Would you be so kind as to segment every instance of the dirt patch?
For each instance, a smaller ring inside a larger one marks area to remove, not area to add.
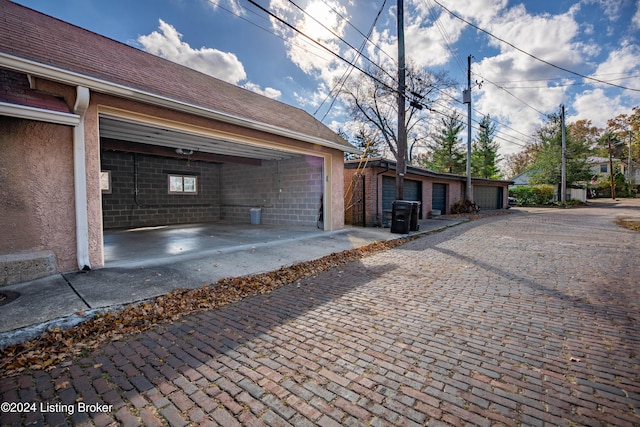
[[[616,224],[617,224],[622,227],[639,232],[640,232],[640,220],[630,219],[621,218],[616,220]]]

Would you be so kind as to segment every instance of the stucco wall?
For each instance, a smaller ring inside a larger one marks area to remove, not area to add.
[[[7,254],[25,251],[50,250],[56,257],[58,270],[63,271],[75,270],[76,266],[74,191],[73,170],[72,127],[34,122],[0,115],[0,228],[2,236],[0,240],[0,254]]]

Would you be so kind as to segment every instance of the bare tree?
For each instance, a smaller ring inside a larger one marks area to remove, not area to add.
[[[397,99],[398,93],[395,78],[381,69],[377,68],[368,70],[369,76],[353,77],[342,86],[340,95],[350,112],[352,119],[378,131],[378,135],[382,141],[387,152],[391,153],[394,159],[398,158],[397,143]],[[442,97],[442,91],[453,86],[453,82],[448,76],[446,72],[432,73],[409,66],[407,74],[405,95],[408,102],[406,114],[407,141],[411,142],[407,157],[411,163],[415,156],[417,148],[424,144],[427,139],[430,122],[433,118],[429,111],[433,109],[433,103]]]

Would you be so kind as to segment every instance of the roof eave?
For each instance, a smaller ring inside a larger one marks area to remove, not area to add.
[[[297,140],[355,154],[361,153],[354,147],[349,147],[336,142],[276,126],[252,120],[192,104],[96,78],[5,53],[0,52],[0,65],[7,68],[74,86],[83,86],[95,91],[107,94],[147,103],[231,124]]]

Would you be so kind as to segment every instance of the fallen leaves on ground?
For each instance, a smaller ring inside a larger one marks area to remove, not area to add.
[[[618,219],[616,222],[618,225],[628,229],[640,232],[640,220],[624,219]]]
[[[414,239],[419,236],[410,236],[405,238],[373,243],[362,247],[332,254],[318,259],[289,266],[270,272],[241,277],[223,278],[212,284],[195,289],[179,289],[165,295],[157,297],[152,300],[128,306],[121,310],[102,313],[68,330],[56,328],[31,341],[10,346],[0,350],[0,369],[4,375],[14,375],[27,370],[52,369],[67,358],[80,356],[109,340],[113,341],[121,338],[125,334],[142,332],[157,323],[174,321],[188,314],[217,308],[256,295],[265,294],[278,288],[374,253],[392,248]]]
[[[281,287],[315,275],[374,253],[390,249],[422,236],[418,234],[402,238],[372,243],[368,245],[332,254],[315,260],[299,263],[270,272],[240,277],[223,278],[212,284],[195,289],[180,289],[148,301],[128,306],[123,309],[99,314],[88,320],[68,330],[56,328],[31,341],[10,346],[0,350],[0,370],[3,376],[15,375],[28,370],[50,370],[68,358],[81,356],[96,348],[103,342],[119,340],[126,334],[141,332],[158,323],[175,321],[188,314],[217,308],[256,295],[265,294]],[[483,214],[466,215],[472,220],[488,216],[503,215],[502,211]]]

